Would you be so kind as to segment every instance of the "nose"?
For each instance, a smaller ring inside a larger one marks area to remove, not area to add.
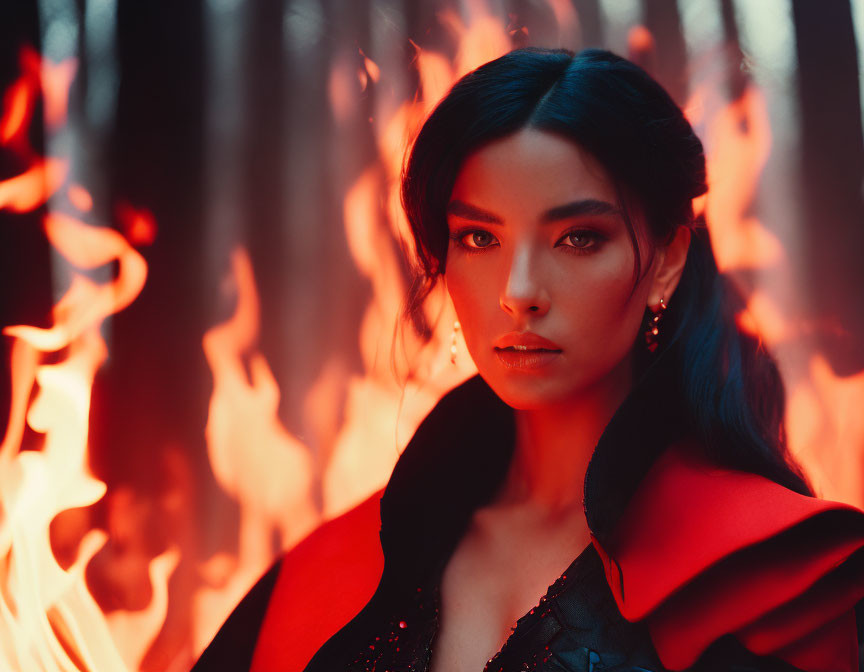
[[[550,304],[549,296],[539,277],[539,270],[533,260],[530,247],[526,246],[515,250],[510,263],[506,280],[499,298],[499,306],[514,318],[520,318],[528,316],[541,316],[548,312]]]

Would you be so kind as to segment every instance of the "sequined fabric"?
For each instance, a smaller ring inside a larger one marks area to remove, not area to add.
[[[606,583],[601,562],[593,546],[589,545],[548,589],[536,606],[518,620],[503,647],[486,665],[483,672],[657,672],[664,669],[658,661],[646,631],[642,627],[626,622],[620,615]],[[438,627],[440,591],[436,583],[429,589],[419,588],[407,604],[357,656],[349,668],[349,672],[428,672],[434,652],[434,642]]]
[[[659,659],[646,627],[640,623],[631,623],[621,616],[605,578],[602,562],[593,545],[589,545],[548,589],[536,606],[518,620],[501,650],[488,661],[482,672],[668,672]],[[396,614],[353,660],[347,672],[429,672],[434,652],[434,643],[439,624],[440,590],[437,581],[430,588],[420,588]],[[774,657],[753,655],[730,635],[715,642],[687,672],[801,672],[797,668]]]
[[[655,653],[647,631],[641,626],[630,623],[622,618],[607,585],[601,561],[593,545],[589,545],[550,587],[537,606],[522,617],[500,651],[487,664],[483,672],[587,672],[591,671],[640,672],[656,672],[664,670]]]
[[[380,634],[374,636],[348,667],[348,672],[427,672],[431,661],[431,648],[438,626],[438,608],[439,600],[437,584],[430,589],[417,588],[405,607],[398,611],[398,615],[388,621]]]

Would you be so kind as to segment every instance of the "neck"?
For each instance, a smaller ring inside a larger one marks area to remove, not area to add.
[[[633,380],[630,355],[609,374],[590,388],[583,390],[577,395],[557,403],[533,409],[515,409],[516,439],[513,458],[496,500],[497,505],[526,507],[554,517],[582,511],[584,477],[595,446],[611,418],[631,389]]]

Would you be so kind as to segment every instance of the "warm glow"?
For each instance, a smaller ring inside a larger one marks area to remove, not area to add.
[[[231,278],[236,298],[235,312],[230,320],[209,330],[204,336],[203,345],[214,383],[205,433],[210,461],[216,481],[240,506],[240,521],[237,557],[221,554],[210,559],[204,572],[211,585],[196,593],[194,647],[200,653],[236,604],[272,561],[276,551],[288,549],[314,528],[320,519],[312,498],[313,464],[309,449],[283,428],[278,416],[279,388],[267,362],[256,346],[260,322],[259,302],[250,260],[245,250],[237,249],[232,256]],[[274,533],[278,534],[279,548],[271,546]]]
[[[441,395],[476,371],[460,339],[462,356],[455,367],[448,361],[451,333],[455,312],[440,284],[425,305],[427,319],[435,328],[431,341],[424,346],[407,325],[398,325],[397,318],[406,287],[402,270],[402,250],[413,251],[413,245],[399,201],[398,179],[406,149],[433,106],[461,75],[510,50],[512,44],[506,26],[483,2],[469,2],[466,20],[452,10],[444,10],[437,15],[459,45],[454,61],[415,45],[422,94],[397,106],[389,117],[376,120],[376,135],[380,164],[367,169],[348,190],[343,210],[346,238],[357,269],[370,283],[373,294],[360,326],[359,343],[365,369],[364,375],[347,376],[337,362],[326,368],[306,400],[313,426],[322,427],[335,415],[333,408],[334,389],[345,389],[344,421],[338,431],[329,433],[333,440],[323,478],[325,517],[338,515],[383,486],[408,439]],[[330,97],[336,117],[341,117],[343,103],[339,94]],[[401,331],[393,353],[393,330]],[[395,354],[396,377],[391,369],[391,360]],[[405,387],[399,382],[408,377]]]
[[[32,114],[35,93],[34,88],[29,80],[23,77],[9,88],[4,98],[3,115],[0,121],[0,144],[5,145],[11,144],[21,138],[26,131],[27,125]]]
[[[725,105],[708,121],[705,142],[710,149],[707,155],[709,190],[704,206],[719,269],[724,272],[735,269],[762,268],[774,265],[781,261],[784,253],[779,241],[759,220],[749,214],[758,187],[758,183],[771,149],[771,135],[764,95],[751,83],[738,99]],[[698,104],[693,102],[687,106],[690,111],[697,109]],[[697,99],[706,93],[701,91],[694,95]]]
[[[34,49],[24,48],[21,54],[21,64],[26,76],[40,84],[44,109],[43,115],[45,124],[49,130],[56,129],[64,124],[66,120],[69,93],[69,89],[77,70],[77,59],[68,59],[56,64],[42,58]]]
[[[864,415],[860,412],[864,405],[864,372],[844,378],[837,376],[822,355],[816,354],[810,358],[808,375],[791,386],[786,417],[791,449],[811,474],[818,494],[827,499],[852,503],[860,507],[864,502],[864,452],[861,448],[864,431]]]
[[[125,202],[120,202],[116,208],[117,218],[125,237],[136,246],[142,246],[151,245],[155,240],[157,232],[156,221],[152,213],[145,209],[138,209]]]
[[[14,212],[27,212],[35,209],[46,202],[51,195],[55,192],[66,177],[67,167],[67,161],[60,159],[46,159],[39,160],[23,173],[19,175],[0,182],[0,209],[6,208]]]
[[[62,282],[46,328],[22,323],[2,330],[11,341],[11,407],[0,450],[0,670],[118,672],[137,670],[178,603],[189,612],[180,663],[199,655],[240,599],[280,553],[292,547],[324,521],[346,511],[386,484],[396,460],[424,417],[444,393],[477,372],[458,333],[456,366],[449,361],[455,311],[441,283],[422,306],[430,332],[427,343],[398,319],[407,288],[406,257],[413,260],[414,244],[400,201],[399,180],[407,150],[431,110],[463,74],[523,43],[530,32],[516,13],[506,17],[484,0],[467,0],[456,10],[446,7],[434,15],[448,35],[448,53],[432,51],[404,37],[419,84],[417,92],[400,91],[405,58],[346,44],[332,51],[325,82],[332,127],[341,135],[367,125],[375,147],[352,155],[341,212],[347,249],[369,297],[356,332],[358,357],[331,352],[301,403],[302,428],[290,432],[279,418],[280,386],[258,342],[269,321],[261,311],[252,260],[244,247],[235,245],[219,291],[231,317],[198,336],[212,380],[204,437],[213,481],[237,506],[236,545],[199,560],[179,545],[139,555],[139,572],[152,597],[143,609],[107,609],[89,591],[84,575],[93,558],[124,535],[140,537],[129,494],[99,480],[90,470],[90,422],[92,382],[109,354],[112,317],[135,302],[147,284],[148,266],[143,253],[163,253],[169,231],[145,203],[117,200],[98,204],[67,153],[70,143],[57,140],[67,120],[69,93],[77,70],[75,59],[52,64],[30,47],[20,50],[20,74],[1,98],[0,147],[9,159],[0,187],[0,211],[30,214],[25,225],[38,226],[52,248],[53,282]],[[727,100],[725,88],[714,81],[696,86],[685,109],[706,145],[710,192],[693,203],[709,225],[718,267],[743,289],[747,307],[736,318],[738,326],[778,357],[786,385],[788,442],[822,496],[864,506],[864,374],[839,377],[808,339],[828,326],[814,323],[764,280],[777,272],[791,278],[789,255],[778,235],[754,214],[758,191],[773,144],[764,92],[752,81],[735,100]],[[570,0],[545,0],[563,46],[579,48],[580,19]],[[629,48],[648,63],[658,46],[648,28],[634,24],[627,35]],[[91,513],[102,499],[119,502],[102,530]],[[190,583],[180,599],[168,591],[170,577]],[[61,561],[56,537],[75,552]],[[188,509],[191,501],[175,495],[174,507]],[[30,143],[43,138],[47,155]],[[112,213],[110,222],[96,221],[100,213]],[[128,567],[111,568],[121,575],[132,574]],[[205,239],[200,254],[212,254]]]
[[[179,557],[171,549],[150,562],[154,599],[140,612],[116,611],[107,619],[85,585],[84,570],[108,539],[104,530],[90,529],[80,540],[73,564],[63,569],[53,554],[48,528],[56,521],[63,535],[59,513],[90,507],[105,495],[106,485],[91,475],[88,465],[89,414],[92,379],[108,353],[99,328],[106,318],[129,305],[143,288],[147,270],[143,257],[116,231],[92,225],[61,213],[49,212],[44,217],[44,234],[61,258],[69,264],[72,278],[68,289],[52,310],[53,325],[47,329],[23,325],[5,327],[3,334],[13,338],[10,418],[0,452],[0,500],[4,514],[0,522],[0,634],[0,668],[12,670],[135,670],[164,622],[167,606],[167,581]],[[22,174],[0,183],[0,206],[22,213],[39,207],[64,184],[67,160],[59,157],[36,157],[31,147],[22,144],[32,112],[37,80],[40,85],[48,129],[63,123],[74,63],[49,64],[28,48],[21,54],[25,74],[6,96],[0,138],[32,166]],[[112,281],[99,285],[80,272],[116,262],[118,270]],[[38,450],[20,450],[25,425],[43,437]],[[83,187],[68,195],[81,203]]]
[[[843,380],[832,372],[823,355],[815,351],[809,339],[831,325],[819,325],[806,318],[789,319],[790,312],[803,310],[803,305],[783,305],[777,291],[771,291],[766,283],[769,276],[792,277],[788,257],[779,239],[752,213],[760,179],[771,151],[772,140],[765,97],[752,82],[735,101],[723,102],[717,89],[698,86],[685,108],[688,118],[702,130],[708,161],[709,193],[694,202],[694,211],[706,215],[718,267],[736,281],[736,273],[758,271],[756,285],[745,289],[746,309],[736,317],[740,329],[757,337],[765,348],[777,358],[784,380],[787,397],[786,427],[790,451],[802,464],[820,496],[861,506],[864,502],[864,453],[861,449],[864,429],[853,409],[864,407],[864,391],[860,375]]]
[[[70,201],[77,210],[83,213],[86,213],[93,209],[93,200],[91,195],[85,188],[78,184],[70,184],[68,190],[68,196]]]

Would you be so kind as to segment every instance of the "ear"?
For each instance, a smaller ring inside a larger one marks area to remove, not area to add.
[[[690,229],[686,226],[681,225],[678,228],[672,241],[658,250],[656,262],[658,266],[648,297],[648,306],[654,311],[659,310],[660,299],[663,298],[667,305],[679,282],[687,257],[691,235]]]

